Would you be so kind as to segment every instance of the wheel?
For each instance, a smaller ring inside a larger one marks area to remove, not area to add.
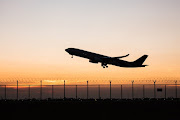
[[[105,67],[108,68],[108,66]]]
[[[105,68],[105,66],[102,67]]]

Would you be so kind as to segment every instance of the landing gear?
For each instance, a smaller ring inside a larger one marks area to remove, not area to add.
[[[108,67],[106,63],[103,63],[100,65],[104,68],[108,68]]]
[[[73,54],[72,57],[70,58],[73,58]]]
[[[108,68],[108,66],[107,65],[103,65],[103,68]]]

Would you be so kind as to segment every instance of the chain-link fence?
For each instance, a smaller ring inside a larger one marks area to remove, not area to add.
[[[41,85],[43,84],[37,85],[18,85],[18,82],[17,85],[0,85],[0,98],[3,99],[69,99],[120,99],[134,99],[138,98],[140,99],[153,98],[157,98],[157,99],[161,98],[165,98],[165,99],[169,98],[173,99],[174,98],[180,98],[180,93],[179,95],[180,88],[180,84],[174,83],[176,84],[134,84],[132,81],[132,84],[99,84],[91,84],[69,85],[61,84],[63,85]]]

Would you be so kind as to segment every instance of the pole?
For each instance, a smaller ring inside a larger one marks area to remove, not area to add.
[[[175,96],[177,100],[177,79],[175,82]]]
[[[65,98],[65,79],[64,81],[64,100]]]
[[[110,100],[111,98],[111,80],[110,82]]]
[[[42,100],[42,79],[40,82],[40,100]]]
[[[156,80],[152,82],[154,82],[154,98],[156,98],[156,87],[155,86]]]
[[[53,90],[53,84],[52,87],[52,100],[54,98],[53,95],[54,91]]]
[[[5,101],[6,99],[6,84],[5,86]]]
[[[100,84],[99,87],[99,99],[101,99],[100,94]]]
[[[29,86],[29,100],[30,98],[30,84]]]
[[[166,98],[166,84],[165,86],[165,100]]]
[[[77,98],[77,84],[76,86],[76,100]]]
[[[87,82],[87,100],[88,98],[88,80]]]
[[[17,101],[18,99],[18,79],[17,81]]]
[[[134,89],[133,91],[134,88],[133,87],[134,79],[132,82],[132,99],[134,99]]]
[[[145,98],[145,86],[143,84],[143,98]]]
[[[122,98],[122,91],[123,93],[122,88],[122,84],[121,87],[121,100]]]

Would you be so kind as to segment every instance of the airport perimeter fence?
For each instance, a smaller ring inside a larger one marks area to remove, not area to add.
[[[18,81],[17,80],[17,85],[0,85],[0,99],[19,99],[50,99],[144,99],[149,98],[149,99],[153,98],[158,99],[164,98],[165,99],[169,99],[180,98],[180,93],[179,95],[180,89],[180,84],[174,83],[176,84],[155,84],[155,81],[154,84],[134,84],[132,80],[132,84],[111,84],[111,82],[108,84],[102,84],[98,85],[92,84],[88,84],[87,80],[87,84],[81,85],[83,84],[77,85],[66,85],[64,80],[64,85],[44,85],[43,86],[42,81],[40,85],[18,85]]]

